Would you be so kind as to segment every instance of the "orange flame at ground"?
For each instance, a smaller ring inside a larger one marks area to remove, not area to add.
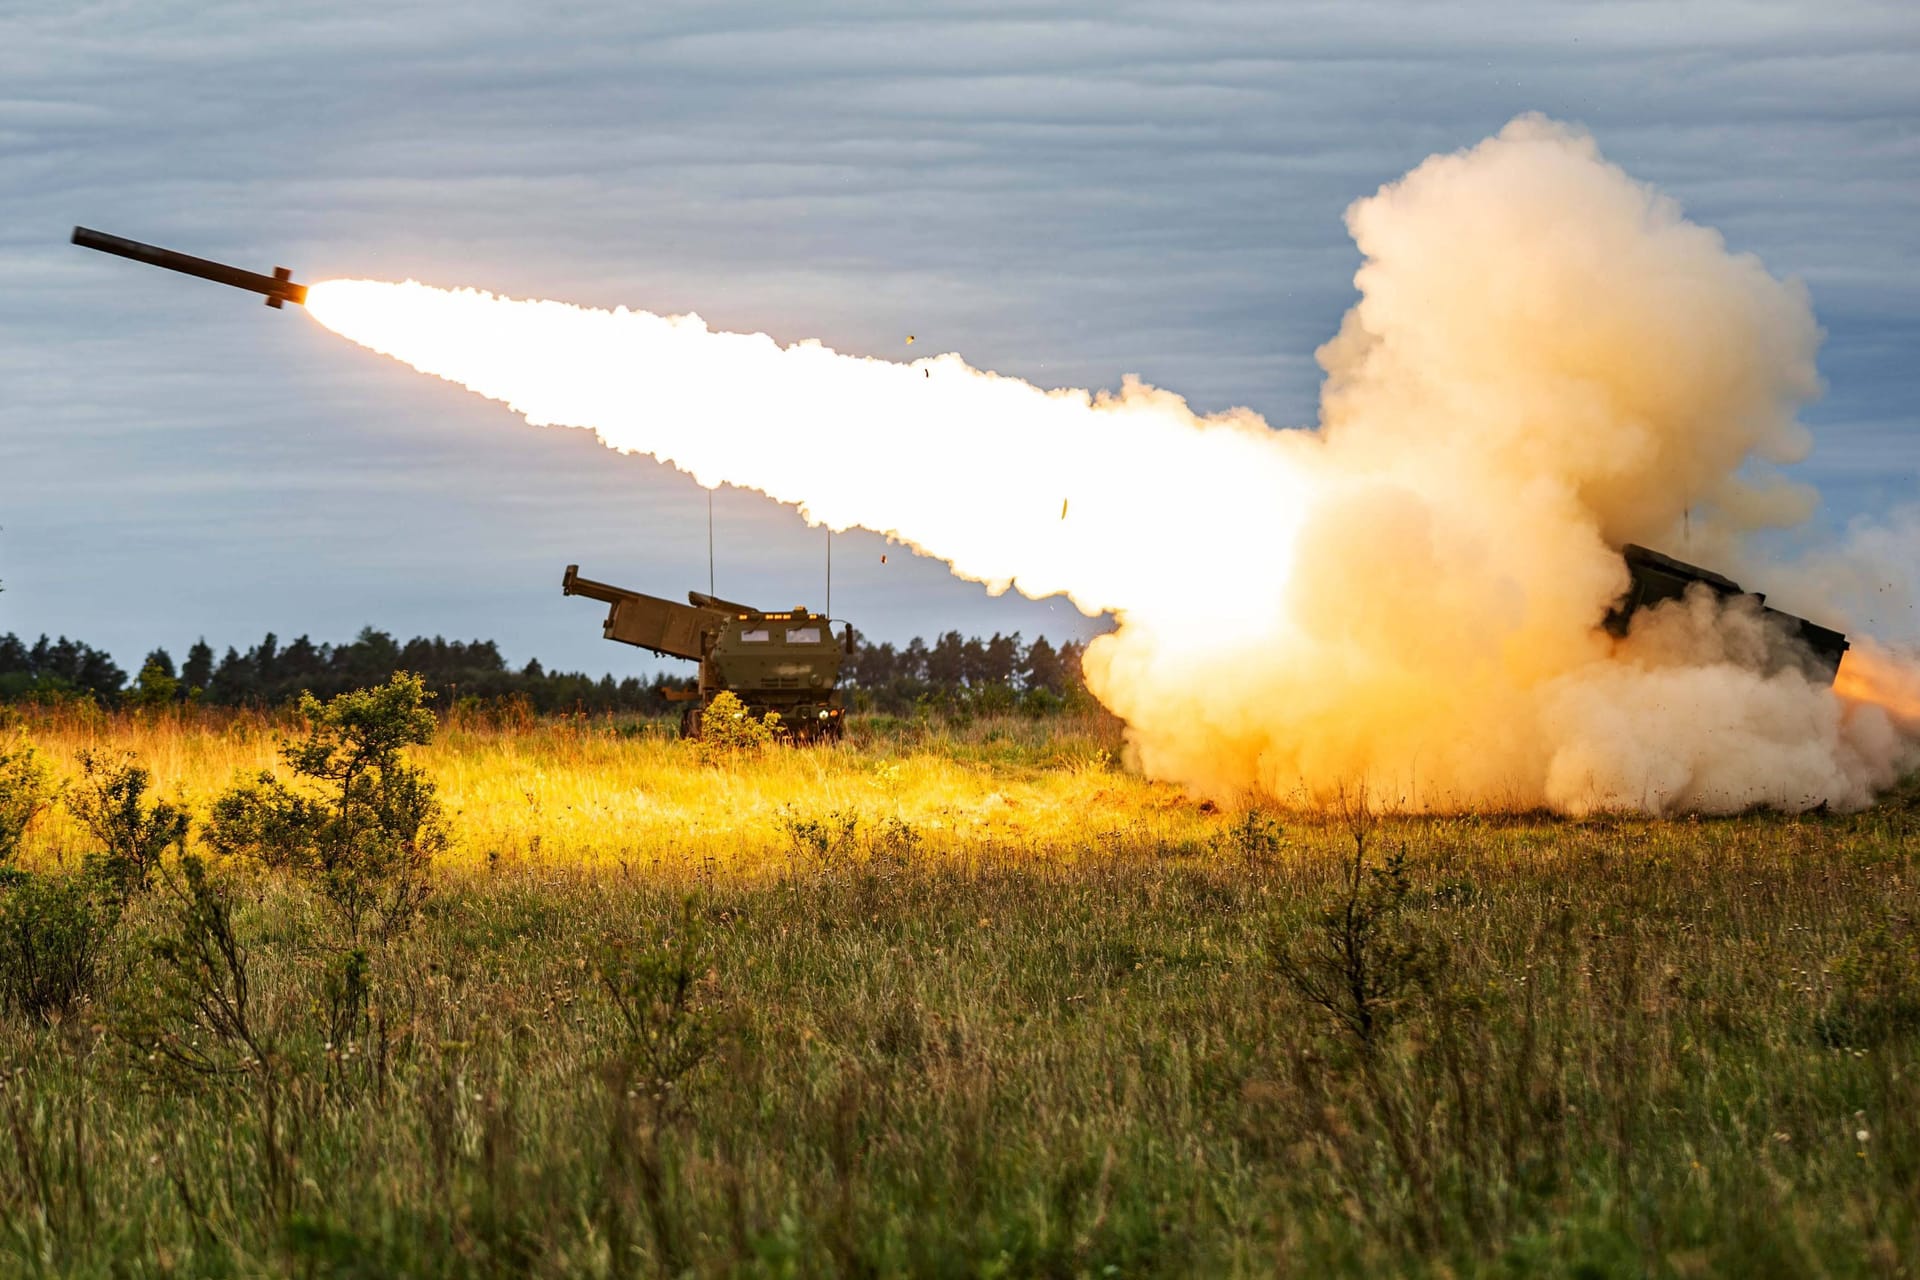
[[[1372,793],[1411,807],[1524,806],[1706,810],[1863,804],[1914,760],[1914,743],[1881,710],[1754,659],[1756,615],[1689,605],[1612,644],[1595,627],[1626,582],[1619,544],[1672,545],[1684,517],[1700,551],[1729,551],[1744,529],[1802,518],[1806,494],[1745,479],[1760,464],[1798,459],[1808,445],[1796,408],[1817,392],[1817,329],[1806,296],[1601,158],[1589,136],[1530,116],[1470,151],[1433,158],[1347,214],[1363,257],[1358,301],[1319,356],[1327,375],[1317,430],[1274,430],[1248,410],[1198,416],[1177,396],[1130,380],[1116,395],[1048,389],[971,368],[953,354],[903,364],[709,329],[701,320],[406,285],[334,280],[310,288],[308,312],[337,333],[509,405],[534,424],[591,428],[610,448],[651,455],[712,484],[753,487],[836,529],[862,525],[947,561],[960,576],[1115,614],[1119,627],[1088,648],[1088,686],[1128,722],[1132,759],[1149,773],[1219,798],[1322,792],[1364,776]]]
[[[1835,693],[1849,701],[1879,707],[1910,732],[1920,732],[1920,667],[1910,660],[1904,660],[1871,641],[1856,642],[1845,656],[1834,684]]]

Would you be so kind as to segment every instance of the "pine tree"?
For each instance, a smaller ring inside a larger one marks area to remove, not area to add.
[[[190,649],[180,675],[184,686],[190,691],[207,689],[213,674],[214,655],[205,638],[201,636]]]
[[[1064,671],[1059,653],[1045,636],[1040,636],[1028,647],[1022,663],[1022,674],[1025,686],[1029,689],[1045,689],[1056,694],[1062,692],[1064,687]]]

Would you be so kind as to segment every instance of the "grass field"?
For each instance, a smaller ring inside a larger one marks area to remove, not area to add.
[[[416,921],[382,941],[345,940],[307,881],[244,864],[221,867],[244,984],[218,954],[179,954],[180,921],[194,899],[177,868],[130,906],[105,948],[89,1002],[50,1025],[11,1016],[0,1035],[0,1275],[503,1275],[1910,1275],[1920,1271],[1920,807],[1910,792],[1862,815],[1705,821],[1395,816],[1351,800],[1324,811],[1215,810],[1120,770],[1114,726],[1087,721],[858,726],[845,745],[711,763],[650,725],[453,722],[414,757],[440,785],[455,837]],[[256,717],[152,720],[51,711],[18,725],[64,771],[84,747],[128,748],[198,816],[236,773],[272,764],[278,725]],[[56,808],[29,831],[23,863],[72,865],[89,844],[71,815]]]

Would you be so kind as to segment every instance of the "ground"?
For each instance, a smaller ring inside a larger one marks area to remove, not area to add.
[[[651,725],[465,719],[414,753],[448,804],[453,838],[417,916],[383,936],[342,934],[322,890],[291,872],[216,860],[245,984],[217,952],[180,953],[194,893],[177,861],[125,910],[86,1001],[49,1025],[15,1015],[0,1025],[0,1273],[76,1275],[1048,1275],[1251,1274],[1898,1275],[1920,1268],[1920,950],[1915,921],[1920,809],[1908,793],[1863,814],[1683,821],[1531,815],[1391,816],[1352,802],[1313,812],[1205,805],[1121,770],[1115,728],[1100,719],[856,725],[842,746],[715,758]],[[63,710],[18,725],[65,772],[82,747],[127,747],[200,818],[236,773],[272,764],[281,723],[258,717],[112,716]],[[73,864],[89,843],[72,816],[56,809],[30,831],[24,865]],[[246,1015],[237,1037],[210,992]]]

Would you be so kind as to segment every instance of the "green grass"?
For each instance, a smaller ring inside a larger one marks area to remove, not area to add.
[[[455,728],[422,759],[469,797],[507,793],[529,761],[575,805],[610,775],[660,798],[641,832],[598,850],[583,827],[529,855],[537,820],[502,800],[464,804],[462,844],[413,930],[370,952],[368,1019],[346,1040],[327,1040],[344,946],[323,902],[286,878],[231,867],[254,1029],[271,1050],[265,1068],[169,1003],[149,947],[175,929],[166,888],[129,908],[91,1003],[55,1025],[0,1024],[0,1274],[11,1275],[1512,1275],[1900,1275],[1920,1268],[1920,811],[1907,796],[1863,815],[1667,823],[1498,816],[1352,822],[1328,815],[1215,813],[1108,767],[1096,728],[1064,742],[1012,725],[868,741],[710,769],[654,739]],[[1407,960],[1366,1044],[1285,979],[1274,960],[1329,935],[1325,904],[1344,904],[1357,827],[1375,864],[1403,852],[1408,883],[1361,944]],[[185,727],[153,752],[160,781],[204,797],[210,779],[166,764],[246,754],[254,738],[200,744]],[[136,1031],[165,1025],[230,1075],[164,1071]],[[36,834],[35,858],[58,862],[72,835],[56,821]],[[682,1043],[694,1064],[663,1079],[647,1052]],[[486,858],[483,810],[514,833],[491,833],[516,856]],[[151,730],[109,724],[88,733],[116,740]]]

